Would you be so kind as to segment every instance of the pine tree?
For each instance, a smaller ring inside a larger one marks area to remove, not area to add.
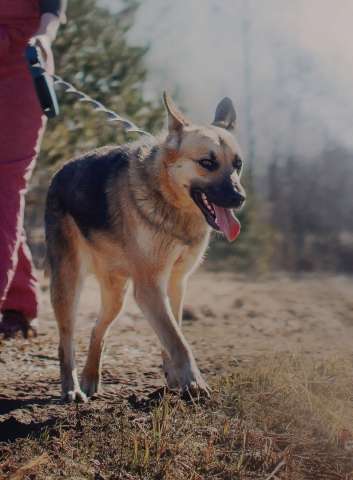
[[[54,49],[57,74],[109,108],[132,120],[139,126],[148,130],[156,130],[160,125],[163,117],[160,106],[157,107],[143,98],[142,89],[147,74],[143,61],[147,48],[129,46],[126,40],[126,34],[132,23],[137,5],[134,0],[125,0],[125,9],[118,14],[113,14],[106,9],[97,6],[96,0],[70,0],[68,14],[69,21],[60,31]],[[108,124],[104,115],[94,112],[91,107],[79,103],[71,97],[58,89],[61,112],[59,117],[49,122],[42,149],[40,165],[49,165],[68,160],[73,156],[101,145],[116,143],[126,140],[117,123]]]

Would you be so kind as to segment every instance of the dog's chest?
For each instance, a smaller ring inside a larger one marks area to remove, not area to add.
[[[170,236],[161,231],[157,233],[147,226],[140,225],[137,229],[135,238],[136,246],[139,252],[139,256],[144,258],[146,261],[154,263],[161,263],[166,264],[173,263],[180,257],[186,254],[191,247],[181,239]]]
[[[171,268],[176,264],[183,265],[187,271],[191,271],[200,261],[209,241],[209,233],[208,231],[201,241],[196,242],[191,245],[186,244],[177,238],[174,238],[161,232],[157,234],[146,226],[139,226],[136,231],[135,242],[139,253],[137,257],[140,258],[142,264],[149,264],[151,268],[166,272],[170,272]]]
[[[162,231],[158,232],[157,233],[148,227],[140,225],[137,229],[135,239],[140,254],[147,259],[163,258],[167,259],[168,257],[175,258],[182,254],[187,247],[182,241],[178,239],[166,234]]]

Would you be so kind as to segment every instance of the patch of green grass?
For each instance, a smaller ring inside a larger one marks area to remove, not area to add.
[[[211,399],[198,403],[187,403],[176,396],[167,394],[153,406],[147,402],[142,409],[130,407],[127,403],[111,404],[102,409],[94,408],[94,401],[87,406],[68,407],[67,418],[50,430],[43,432],[39,438],[26,438],[0,447],[0,472],[4,478],[61,479],[131,480],[140,479],[192,480],[281,479],[349,480],[353,478],[353,453],[350,440],[353,429],[353,412],[351,383],[353,371],[350,359],[313,360],[281,354],[258,359],[250,364],[236,368],[232,375],[214,380]],[[23,477],[10,477],[22,466],[32,460]],[[41,459],[36,466],[35,458]]]

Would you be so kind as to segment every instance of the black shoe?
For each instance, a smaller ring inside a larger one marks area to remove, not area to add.
[[[31,320],[28,319],[22,312],[14,310],[6,310],[2,312],[2,319],[0,323],[0,335],[5,339],[15,338],[21,332],[24,338],[35,337],[37,336],[37,332],[33,325],[31,325]]]

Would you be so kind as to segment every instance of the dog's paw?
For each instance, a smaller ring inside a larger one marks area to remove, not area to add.
[[[198,401],[201,399],[210,398],[211,390],[207,383],[201,378],[197,381],[191,382],[190,385],[185,386],[182,391],[182,398],[193,401]]]
[[[72,402],[81,403],[86,403],[88,400],[87,395],[86,397],[85,393],[78,389],[74,389],[76,390],[70,390],[63,394],[62,398],[64,402],[65,402],[74,403]]]
[[[171,360],[166,356],[162,355],[163,359],[163,366],[162,366],[166,381],[167,385],[170,390],[175,390],[179,389],[179,385],[178,376],[176,371],[172,364]]]
[[[99,391],[100,383],[99,378],[91,378],[84,375],[83,375],[80,382],[81,390],[85,393],[87,397],[91,397],[92,396]]]
[[[188,398],[196,399],[202,397],[210,397],[210,391],[211,391],[209,387],[202,377],[202,376],[196,365],[191,364],[183,368],[180,373],[179,383],[182,389],[183,395],[190,397]]]

